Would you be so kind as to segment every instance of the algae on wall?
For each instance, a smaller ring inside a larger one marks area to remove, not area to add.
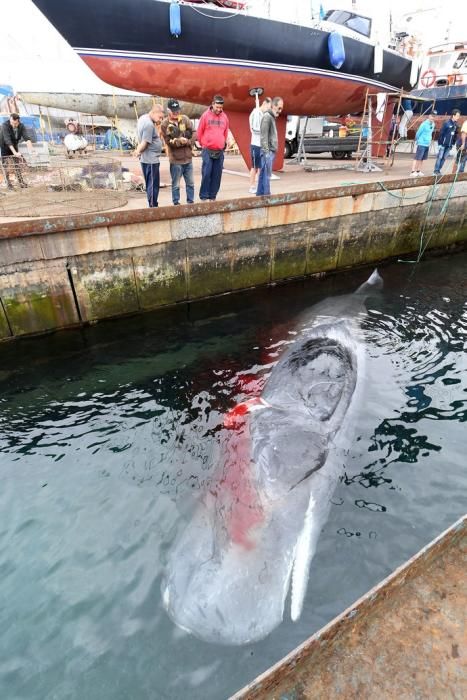
[[[376,190],[374,184],[342,189],[339,196],[326,189],[321,199],[316,199],[316,192],[276,197],[268,203],[230,202],[207,206],[207,213],[198,214],[200,204],[185,216],[183,206],[168,219],[167,212],[152,212],[155,221],[149,221],[147,210],[141,210],[142,223],[133,220],[140,212],[132,212],[132,223],[109,218],[101,229],[92,222],[87,229],[82,222],[74,228],[47,230],[35,234],[0,237],[0,300],[0,339],[30,334],[155,308],[294,278],[367,264],[429,248],[461,244],[467,240],[467,219],[464,213],[467,190],[467,179],[450,186],[404,185],[390,193]],[[446,197],[454,191],[448,207]]]

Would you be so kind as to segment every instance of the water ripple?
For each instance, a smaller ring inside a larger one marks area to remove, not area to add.
[[[62,355],[51,352],[59,339],[47,340],[42,354],[29,346],[3,358],[0,380],[0,577],[3,605],[0,615],[0,688],[8,687],[1,697],[119,700],[154,697],[154,687],[161,698],[206,700],[227,696],[358,597],[451,522],[465,507],[465,422],[467,418],[467,316],[465,302],[464,264],[450,260],[417,269],[418,278],[409,283],[400,267],[386,270],[387,291],[372,301],[364,327],[368,356],[365,400],[352,442],[342,454],[342,479],[332,501],[331,514],[320,539],[302,622],[283,626],[278,634],[256,646],[234,651],[201,644],[173,626],[163,612],[160,599],[160,580],[167,551],[203,492],[209,488],[223,438],[223,415],[237,402],[260,393],[281,351],[295,338],[295,322],[320,293],[316,281],[296,287],[279,287],[254,298],[254,303],[238,302],[238,311],[181,323],[165,323],[162,333],[150,316],[134,324],[147,326],[139,341],[129,349],[127,321],[118,325],[114,342],[110,325],[103,330],[88,329],[73,338],[86,338],[79,353],[68,339]]]

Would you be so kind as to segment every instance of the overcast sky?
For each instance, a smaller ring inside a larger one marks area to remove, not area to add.
[[[16,92],[29,91],[106,92],[111,92],[112,88],[99,80],[74,53],[58,33],[40,13],[30,0],[3,0],[1,4],[2,32],[0,43],[0,84],[11,84]],[[388,24],[388,6],[392,11],[394,20],[405,21],[402,15],[422,9],[407,26],[414,27],[423,33],[428,45],[442,42],[448,29],[449,17],[452,17],[452,28],[458,26],[461,36],[451,36],[451,39],[464,40],[467,29],[467,4],[462,0],[448,6],[450,10],[444,10],[440,21],[434,21],[435,14],[429,9],[439,6],[439,2],[427,0],[391,0],[387,3],[374,0],[362,0],[357,2],[357,8],[363,13],[374,17],[376,23],[383,28]],[[285,16],[291,20],[301,17],[310,17],[312,6],[317,13],[320,3],[316,0],[251,0],[256,4],[270,3],[272,16],[280,18]],[[351,0],[326,0],[322,2],[324,8],[351,9]],[[63,0],[64,7],[71,0]],[[134,3],[138,0],[127,0]],[[90,21],[88,17],[83,21]]]

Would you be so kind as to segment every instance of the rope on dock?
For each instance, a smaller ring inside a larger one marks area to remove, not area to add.
[[[381,186],[382,189],[387,193],[396,198],[401,199],[415,199],[420,197],[420,194],[412,195],[414,196],[409,196],[405,194],[398,194],[392,191],[385,187],[384,183],[381,181],[377,181],[376,184]],[[436,183],[431,187],[435,188],[437,183]]]

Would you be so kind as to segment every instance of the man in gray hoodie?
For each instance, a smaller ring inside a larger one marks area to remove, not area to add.
[[[260,128],[261,132],[261,169],[259,174],[258,183],[256,194],[258,196],[270,194],[270,180],[272,172],[272,166],[278,146],[278,138],[277,133],[276,120],[283,110],[283,99],[280,97],[273,97],[271,108],[266,111],[262,119]]]

